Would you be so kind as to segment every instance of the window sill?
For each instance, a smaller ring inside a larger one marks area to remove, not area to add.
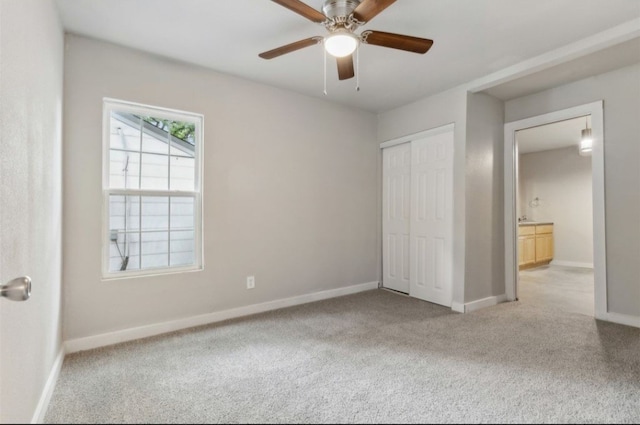
[[[107,283],[115,281],[145,278],[159,277],[162,276],[189,273],[200,272],[204,270],[204,266],[187,266],[189,267],[153,269],[136,271],[108,273],[103,273],[101,280],[102,282]]]

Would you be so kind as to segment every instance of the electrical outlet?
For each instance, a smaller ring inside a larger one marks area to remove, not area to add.
[[[247,289],[254,289],[255,287],[255,278],[254,276],[250,276],[248,277],[247,278]]]
[[[118,234],[117,230],[112,230],[110,234],[110,241],[113,242],[117,242],[118,240]]]

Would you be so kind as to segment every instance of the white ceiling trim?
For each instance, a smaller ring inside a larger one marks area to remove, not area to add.
[[[453,132],[455,129],[455,123],[450,123],[445,125],[423,131],[410,135],[405,136],[395,139],[384,142],[379,145],[381,149],[387,148],[406,143],[423,138],[430,137],[449,132]]]
[[[635,38],[640,37],[640,17],[633,20],[593,35],[581,40],[532,58],[470,82],[466,85],[469,92],[476,93],[545,70],[557,65],[582,57],[600,50],[608,48]]]

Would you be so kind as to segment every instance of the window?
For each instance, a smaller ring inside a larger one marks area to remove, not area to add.
[[[103,166],[103,235],[103,277],[112,278],[202,269],[201,205],[201,162],[203,119],[201,115],[106,99],[104,103]]]

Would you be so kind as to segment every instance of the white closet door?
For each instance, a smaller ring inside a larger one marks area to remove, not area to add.
[[[410,285],[410,238],[409,231],[410,227],[411,189],[411,145],[408,143],[383,150],[383,286],[400,292],[409,293]]]
[[[450,307],[452,302],[452,236],[453,208],[452,204],[453,184],[453,131],[412,141],[411,188],[412,186],[410,223],[411,247],[410,295],[434,303]]]

